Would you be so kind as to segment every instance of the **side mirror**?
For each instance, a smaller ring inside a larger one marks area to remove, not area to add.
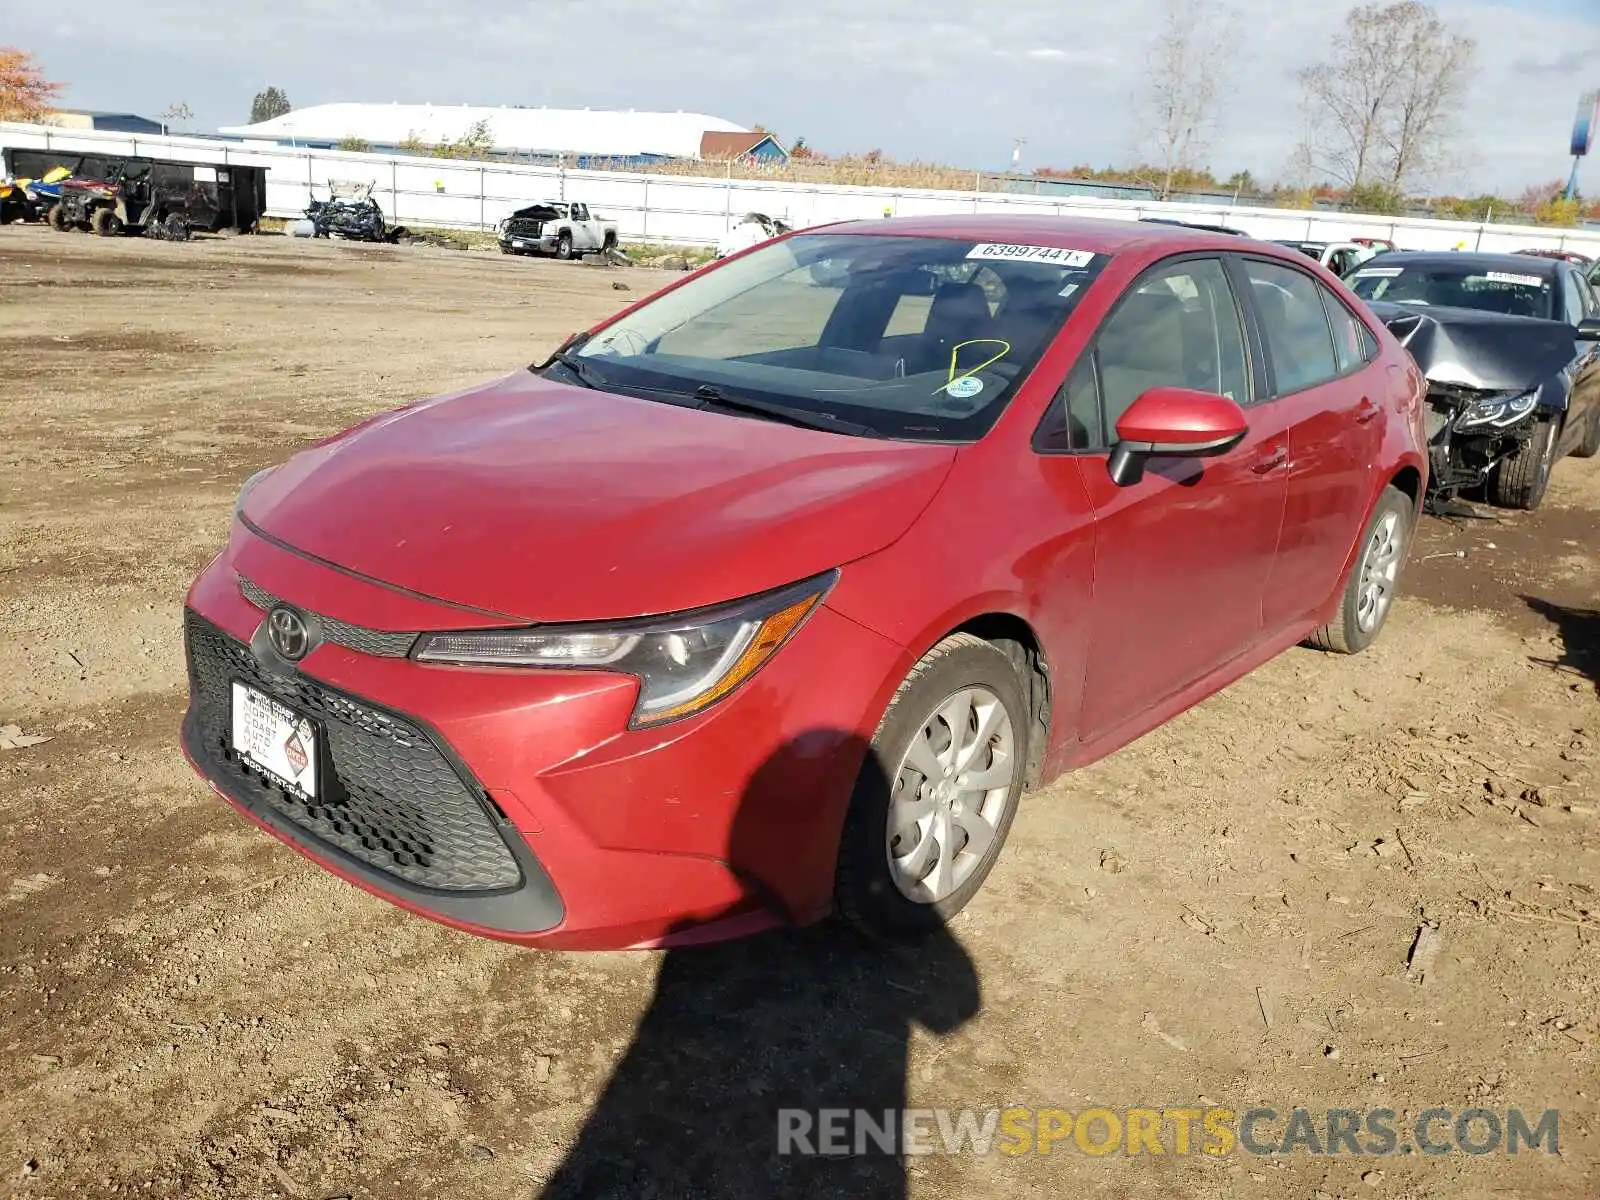
[[[1579,340],[1592,341],[1600,341],[1600,317],[1589,317],[1580,322],[1577,328],[1577,335]]]
[[[1147,460],[1153,456],[1209,457],[1225,453],[1239,443],[1248,431],[1248,420],[1239,405],[1224,396],[1181,388],[1157,387],[1142,393],[1116,421],[1117,438],[1107,466],[1114,484],[1131,487],[1142,479]]]

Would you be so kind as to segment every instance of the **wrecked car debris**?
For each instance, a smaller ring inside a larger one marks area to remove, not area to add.
[[[306,217],[312,225],[312,236],[320,238],[338,238],[357,241],[394,243],[407,233],[403,226],[387,227],[380,205],[371,197],[375,184],[331,179],[328,184],[330,195],[326,201],[313,198],[306,211]]]

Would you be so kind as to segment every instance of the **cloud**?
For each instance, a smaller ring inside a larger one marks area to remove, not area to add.
[[[1013,137],[1027,138],[1029,165],[1127,162],[1141,137],[1135,112],[1151,35],[1159,24],[1159,0],[1015,0],[980,13],[964,0],[819,0],[754,8],[737,0],[478,0],[466,7],[439,0],[239,0],[219,22],[211,0],[163,0],[159,21],[117,0],[76,0],[70,32],[48,6],[24,5],[8,18],[7,38],[39,53],[48,72],[68,85],[68,104],[154,113],[179,100],[190,103],[202,128],[239,123],[257,89],[276,83],[298,104],[347,100],[683,109],[764,125],[825,150],[881,149],[892,155],[990,169],[1007,164]],[[1586,69],[1600,50],[1600,12],[1591,0],[1434,0],[1438,13],[1476,36],[1481,54],[1462,124],[1478,162],[1471,183],[1510,190],[1563,172],[1565,143]],[[1238,17],[1211,166],[1222,175],[1244,167],[1265,178],[1284,170],[1299,132],[1297,70],[1326,52],[1346,7],[1321,0],[1225,0]]]

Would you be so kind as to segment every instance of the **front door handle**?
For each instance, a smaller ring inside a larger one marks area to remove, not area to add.
[[[1288,459],[1288,451],[1286,446],[1280,444],[1263,453],[1251,467],[1254,472],[1260,474],[1267,474],[1286,463]]]
[[[1356,407],[1354,414],[1356,422],[1360,424],[1369,423],[1379,415],[1381,409],[1368,398],[1363,397]]]

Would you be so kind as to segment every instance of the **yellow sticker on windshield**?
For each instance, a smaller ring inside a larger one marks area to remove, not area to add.
[[[1012,349],[1010,342],[996,338],[979,338],[958,343],[952,347],[946,384],[941,386],[938,392],[947,392],[950,386],[958,381],[974,376],[1006,356]],[[959,351],[969,346],[983,344],[997,345],[1001,347],[999,351],[976,365],[957,374]]]

